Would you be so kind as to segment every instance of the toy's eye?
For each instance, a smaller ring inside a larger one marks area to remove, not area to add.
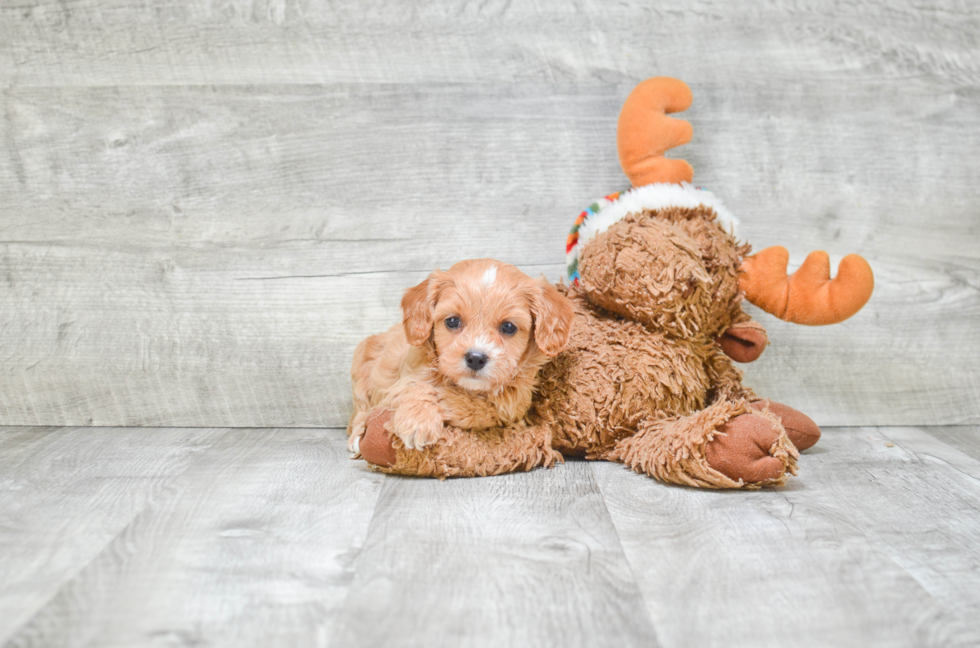
[[[500,325],[499,329],[503,334],[508,335],[514,335],[518,330],[516,325],[509,321],[505,321]]]
[[[455,316],[452,316],[445,319],[445,324],[448,329],[456,329],[460,327],[461,323],[460,318]]]

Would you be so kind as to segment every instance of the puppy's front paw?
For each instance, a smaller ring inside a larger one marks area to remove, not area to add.
[[[403,404],[396,409],[392,423],[392,432],[401,439],[407,449],[421,449],[437,441],[443,433],[443,418],[439,410],[426,403]]]

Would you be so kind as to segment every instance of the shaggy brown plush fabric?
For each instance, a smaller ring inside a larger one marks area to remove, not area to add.
[[[471,476],[485,476],[530,470],[538,466],[550,467],[563,457],[550,447],[551,431],[547,426],[529,426],[525,425],[477,430],[462,430],[456,427],[446,426],[442,436],[436,444],[420,450],[408,450],[388,429],[392,410],[380,410],[378,415],[369,418],[366,431],[361,443],[361,454],[370,461],[381,471],[386,473],[441,478]]]
[[[561,452],[599,458],[605,455],[619,439],[637,433],[642,424],[696,412],[719,398],[752,398],[751,391],[741,386],[741,375],[715,340],[734,324],[748,319],[740,308],[737,271],[748,246],[740,245],[716,223],[711,208],[674,208],[628,215],[584,246],[580,263],[581,287],[571,286],[566,292],[575,305],[577,318],[568,349],[542,369],[536,411],[548,413],[557,423],[554,446]]]
[[[798,454],[779,423],[779,419],[765,411],[757,412],[744,400],[718,402],[695,414],[645,423],[637,434],[623,440],[607,457],[624,463],[638,472],[649,474],[664,481],[698,487],[732,488],[782,485],[790,473],[795,474]]]
[[[583,247],[579,267],[582,289],[592,304],[675,337],[716,337],[731,325],[736,314],[741,315],[738,276],[742,260],[750,251],[750,245],[740,245],[716,223],[714,210],[704,206],[694,208],[672,207],[653,212],[647,211],[628,215]]]

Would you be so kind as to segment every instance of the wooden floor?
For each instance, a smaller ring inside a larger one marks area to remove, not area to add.
[[[0,444],[0,644],[8,646],[665,646],[977,646],[980,642],[980,449],[976,428],[827,428],[820,443],[802,456],[800,475],[779,491],[717,492],[666,486],[609,463],[569,462],[553,469],[493,478],[445,481],[384,477],[349,459],[341,429],[68,428],[1,428]]]

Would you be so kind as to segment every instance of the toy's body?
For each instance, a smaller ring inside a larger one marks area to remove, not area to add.
[[[756,483],[781,481],[794,466],[796,454],[781,425],[749,407],[758,397],[741,383],[741,374],[723,351],[719,340],[727,331],[750,330],[762,336],[756,356],[764,346],[764,334],[741,309],[737,275],[748,246],[740,245],[717,221],[715,210],[703,206],[695,208],[675,207],[631,213],[585,243],[577,267],[579,278],[568,290],[578,313],[569,348],[543,370],[536,412],[553,428],[553,447],[564,454],[624,461],[634,468],[669,481],[709,486],[736,486],[738,477]],[[764,448],[753,458],[763,463],[732,478],[710,467],[705,452],[718,430],[726,425],[753,425],[763,433]]]
[[[870,295],[870,277],[844,271],[832,282],[810,258],[793,277],[779,276],[779,260],[753,269],[748,245],[738,243],[731,231],[734,219],[714,196],[691,186],[682,161],[662,159],[662,151],[691,137],[663,113],[686,109],[690,99],[686,86],[673,79],[652,79],[640,85],[628,101],[620,120],[620,152],[624,167],[638,189],[600,201],[580,216],[569,242],[569,275],[573,282],[566,290],[576,309],[569,347],[541,369],[538,388],[527,421],[511,428],[475,431],[447,427],[437,445],[411,451],[390,440],[384,428],[389,414],[379,410],[370,422],[361,454],[388,472],[445,477],[495,474],[553,464],[557,454],[623,462],[634,469],[672,483],[719,488],[755,487],[782,483],[796,470],[797,450],[813,445],[821,434],[815,423],[789,407],[760,400],[743,382],[731,359],[754,361],[766,346],[766,332],[740,309],[747,282],[754,287],[750,298],[799,314],[794,321],[812,323],[839,321],[856,312]],[[637,119],[634,98],[655,103],[653,135],[636,125],[624,131],[624,120]],[[642,160],[641,150],[653,151],[658,160]],[[654,139],[657,134],[673,138],[668,145]]]

